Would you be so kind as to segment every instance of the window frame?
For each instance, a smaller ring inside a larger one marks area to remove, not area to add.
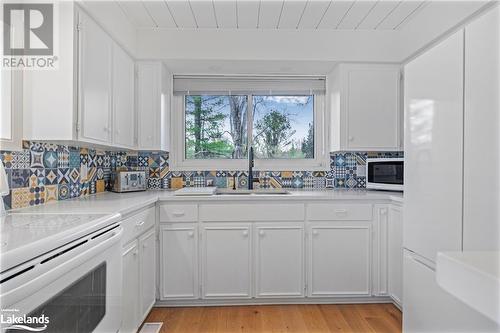
[[[186,94],[181,95],[174,95],[172,99],[171,136],[172,148],[170,154],[170,170],[175,171],[200,171],[223,170],[248,170],[248,159],[185,159],[185,106]],[[314,125],[314,158],[310,159],[263,159],[255,158],[254,163],[254,171],[325,171],[329,170],[329,153],[326,149],[328,138],[328,133],[326,126],[328,122],[325,104],[325,94],[313,94],[314,101],[313,105]],[[247,146],[253,141],[253,125],[252,112],[247,112]],[[247,94],[247,106],[250,111],[253,107],[253,95],[257,96],[262,94]]]

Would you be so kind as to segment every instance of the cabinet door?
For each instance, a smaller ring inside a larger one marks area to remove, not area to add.
[[[210,224],[203,225],[202,248],[203,257],[202,268],[203,281],[202,287],[204,298],[226,298],[230,297],[245,298],[251,297],[251,225],[242,223],[232,225],[222,224]]]
[[[320,222],[311,224],[309,228],[310,239],[309,244],[309,296],[314,297],[344,295],[370,295],[371,291],[370,285],[371,247],[371,223],[365,222],[354,222]]]
[[[153,228],[140,237],[139,242],[139,255],[140,269],[139,273],[140,279],[140,300],[141,298],[140,306],[140,320],[143,320],[147,315],[154,303],[156,298],[156,254],[155,229]]]
[[[463,250],[470,251],[500,251],[500,210],[499,206],[500,198],[500,146],[500,100],[499,96],[500,86],[500,8],[498,6],[474,21],[465,28],[465,77],[464,164],[464,175]],[[488,169],[493,170],[485,175],[484,165],[477,162],[488,156],[487,161]]]
[[[374,220],[373,228],[374,232],[373,243],[373,258],[372,273],[373,271],[372,280],[372,295],[385,296],[388,294],[388,241],[389,207],[388,205],[375,205],[375,210],[376,220]]]
[[[107,143],[111,142],[111,127],[112,77],[112,40],[99,26],[84,13],[79,12],[80,23],[79,46],[79,73],[80,83],[79,100],[80,138],[86,141],[101,143]]]
[[[255,226],[256,261],[256,297],[300,297],[304,296],[304,227],[303,223],[295,223],[291,224],[283,223],[277,224],[262,223]]]
[[[395,66],[372,66],[360,66],[348,67],[346,76],[344,100],[345,104],[346,138],[346,149],[361,150],[394,150],[401,149],[401,109],[399,96],[400,90],[400,68]]]
[[[162,299],[193,299],[198,297],[198,292],[199,288],[198,281],[198,241],[197,228],[195,224],[187,223],[181,223],[177,224],[172,224],[162,225],[160,230],[161,234],[161,273]]]
[[[114,43],[113,52],[113,142],[117,145],[129,148],[134,147],[136,139],[135,128],[135,69],[133,60],[129,57],[127,53]]]
[[[137,301],[139,297],[139,269],[138,246],[137,241],[133,241],[130,245],[125,247],[122,256],[122,282],[122,325],[120,329],[120,333],[131,333],[136,331],[140,323],[139,312],[139,302]]]
[[[160,130],[161,126],[160,122],[161,108],[161,65],[154,63],[142,63],[138,65],[138,145],[139,149],[148,150],[148,149],[155,150],[160,149]]]
[[[388,236],[388,259],[389,263],[388,268],[388,286],[390,295],[401,307],[403,300],[403,243],[403,215],[402,208],[397,206],[391,206],[389,213]]]
[[[434,262],[438,251],[460,251],[462,247],[462,207],[463,121],[463,56],[464,52],[463,31],[462,29],[407,64],[405,68],[405,164],[404,195],[405,199],[404,220],[404,247]]]

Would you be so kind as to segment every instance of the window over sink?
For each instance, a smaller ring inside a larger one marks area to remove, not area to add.
[[[324,169],[328,167],[327,153],[325,153],[325,120],[324,105],[325,81],[323,77],[212,77],[174,76],[174,100],[172,121],[173,145],[171,156],[173,170],[236,170],[247,169],[248,147],[254,147],[256,170],[306,170]]]

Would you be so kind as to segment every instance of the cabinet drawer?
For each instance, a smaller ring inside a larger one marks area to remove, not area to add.
[[[125,244],[132,239],[138,237],[142,233],[155,225],[155,207],[150,207],[135,214],[123,220],[122,224],[124,231],[122,239],[122,244]]]
[[[260,204],[225,204],[212,204],[200,205],[200,220],[208,222],[224,222],[247,221],[303,221],[304,217],[304,204],[286,204],[282,203]]]
[[[196,204],[164,204],[160,206],[160,222],[196,222],[198,219],[198,212]]]
[[[307,205],[307,219],[312,221],[319,220],[327,221],[336,220],[354,220],[365,221],[372,220],[372,205],[368,204],[338,204],[316,203]]]

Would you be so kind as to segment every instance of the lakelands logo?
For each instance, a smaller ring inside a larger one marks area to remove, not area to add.
[[[0,316],[0,324],[4,330],[21,330],[35,332],[41,332],[47,329],[50,319],[43,314],[37,316],[21,315],[18,309],[2,309]]]
[[[54,3],[3,3],[3,52],[2,67],[14,69],[51,69],[55,67],[57,59],[54,53],[54,38],[55,34],[54,23]]]

